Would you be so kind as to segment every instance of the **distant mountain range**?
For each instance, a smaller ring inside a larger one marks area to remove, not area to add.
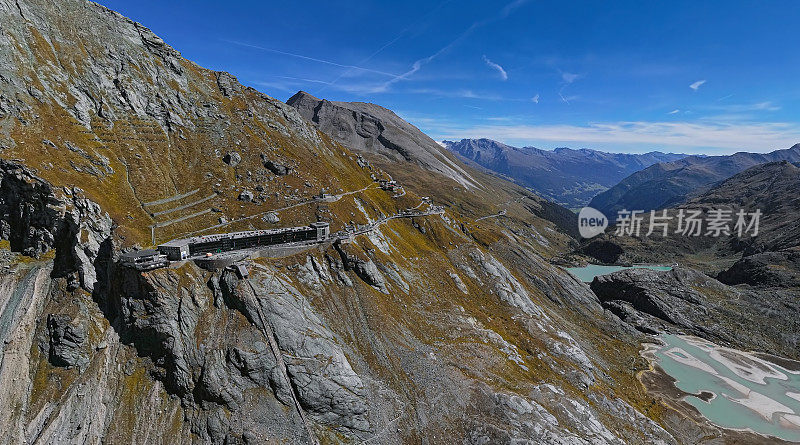
[[[488,139],[463,139],[459,141],[442,141],[443,145],[466,161],[510,178],[522,185],[533,189],[546,198],[568,207],[573,208],[584,206],[596,195],[612,187],[628,176],[657,163],[675,161],[687,155],[656,152],[638,154],[610,153],[587,149],[556,148],[555,150],[544,150],[533,147],[515,147]]]
[[[707,214],[710,209],[727,209],[731,211],[732,225],[735,221],[735,212],[742,208],[749,213],[760,211],[758,235],[740,237],[733,231],[730,236],[711,237],[707,236],[689,237],[675,233],[674,220],[669,237],[653,236],[615,236],[613,227],[599,237],[584,242],[579,251],[601,261],[611,263],[677,263],[694,267],[713,275],[723,271],[719,278],[727,284],[748,284],[787,287],[800,287],[800,221],[796,218],[800,210],[800,163],[781,161],[756,165],[713,185],[689,199],[670,206],[668,211],[674,218],[679,208],[699,209]],[[647,233],[647,218],[644,219],[641,234]]]
[[[690,156],[671,162],[655,164],[631,175],[609,189],[599,194],[592,199],[589,205],[601,211],[613,220],[619,211],[623,209],[645,211],[670,207],[704,193],[716,184],[751,167],[762,164],[781,161],[800,162],[800,143],[788,149],[779,150],[765,154],[741,152],[726,156]]]

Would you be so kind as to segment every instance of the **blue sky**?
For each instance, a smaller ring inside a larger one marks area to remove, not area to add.
[[[332,100],[375,102],[393,110],[434,138],[488,137],[511,144],[551,148],[562,146],[630,152],[655,150],[714,154],[740,151],[770,151],[800,143],[800,2],[792,0],[748,1],[474,1],[470,0],[385,2],[344,0],[288,2],[137,1],[101,0],[103,4],[149,27],[188,58],[207,68],[231,72],[243,83],[284,101],[299,89]]]

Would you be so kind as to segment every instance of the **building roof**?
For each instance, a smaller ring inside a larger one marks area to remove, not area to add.
[[[173,240],[160,244],[159,247],[180,247],[188,245],[189,243],[193,241],[193,238],[188,238],[184,239],[179,239]]]
[[[278,234],[303,231],[312,228],[317,228],[320,224],[325,225],[329,223],[319,221],[308,226],[292,227],[234,232],[216,234],[200,235],[188,238],[172,240],[159,245],[165,247],[178,247],[187,245],[193,243],[202,243],[216,241],[226,239],[233,239],[244,238],[254,236]]]
[[[150,256],[157,255],[161,253],[157,250],[151,249],[144,249],[142,250],[136,250],[125,253],[121,255],[121,259],[132,259]]]

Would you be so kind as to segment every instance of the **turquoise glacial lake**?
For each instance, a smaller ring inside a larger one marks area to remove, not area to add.
[[[590,264],[583,267],[566,268],[566,270],[583,282],[590,282],[597,276],[613,273],[622,270],[633,268],[644,268],[663,271],[671,270],[673,268],[669,266],[650,266],[646,265],[624,266],[611,266]]]
[[[675,387],[690,395],[685,396],[684,401],[692,405],[711,422],[721,427],[736,430],[749,430],[756,433],[775,437],[789,441],[800,441],[800,371],[789,370],[746,352],[720,346],[696,337],[671,335],[663,335],[664,346],[651,345],[645,354],[650,360],[654,360],[665,372],[676,380]]]

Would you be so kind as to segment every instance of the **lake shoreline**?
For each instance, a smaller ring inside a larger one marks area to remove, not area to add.
[[[664,341],[664,337],[652,337],[649,342],[643,343],[640,355],[648,361],[649,368],[638,373],[637,378],[646,390],[653,395],[663,404],[674,411],[677,415],[703,429],[716,431],[725,442],[779,444],[798,443],[794,437],[788,438],[758,431],[748,427],[739,428],[728,425],[722,425],[715,422],[702,413],[696,406],[688,401],[693,397],[710,405],[714,398],[722,397],[715,392],[703,390],[695,392],[687,391],[679,387],[681,382],[667,372],[661,364],[660,356],[667,350],[673,353],[678,352],[677,358],[682,355],[674,346]],[[770,355],[772,354],[737,351],[763,360],[794,374],[800,371],[792,371],[788,368],[796,366],[800,367],[800,362]],[[676,336],[707,345],[714,344],[697,337],[689,336]],[[725,348],[714,345],[721,351],[736,351],[729,348]],[[786,363],[791,366],[783,369],[779,363]],[[765,374],[764,379],[775,378]],[[765,357],[759,355],[770,356],[771,360]],[[723,395],[723,400],[729,396]]]

